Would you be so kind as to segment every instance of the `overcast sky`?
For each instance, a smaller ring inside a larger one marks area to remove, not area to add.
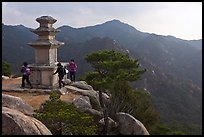
[[[2,2],[2,22],[6,25],[17,25],[21,24],[27,27],[34,28],[39,27],[39,23],[34,20],[41,16],[51,16],[58,21],[53,25],[56,29],[57,28],[63,25],[68,25],[75,28],[97,25],[111,20],[116,19],[128,24],[134,27],[138,30],[143,32],[154,33],[160,35],[171,35],[185,40],[202,39],[202,2]]]

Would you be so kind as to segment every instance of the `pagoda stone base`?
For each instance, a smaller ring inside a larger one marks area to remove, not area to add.
[[[49,89],[53,89],[57,87],[58,87],[58,74],[53,75],[54,71],[55,72],[57,68],[57,66],[41,66],[29,65],[29,66],[31,70],[30,81],[33,86],[33,88]]]

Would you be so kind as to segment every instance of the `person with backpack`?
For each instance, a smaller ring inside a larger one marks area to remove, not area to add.
[[[68,74],[69,72],[67,68],[67,65],[64,66],[64,71],[65,77],[64,75],[65,79],[67,79],[69,78]]]
[[[70,75],[70,79],[71,81],[75,81],[75,77],[77,66],[75,62],[74,63],[74,59],[71,59],[68,65]]]
[[[24,88],[25,88],[25,79],[26,81],[30,86],[31,90],[32,89],[32,85],[29,79],[29,77],[31,73],[31,71],[29,67],[28,66],[27,62],[24,62],[22,68],[21,66],[22,78],[22,82],[21,87]]]
[[[64,67],[60,64],[62,63],[58,63],[57,65],[58,67],[55,73],[53,73],[54,76],[57,72],[58,74],[58,78],[59,78],[58,82],[59,84],[59,88],[61,88],[62,83],[64,88],[65,84],[63,81],[62,81],[65,74],[65,72]]]

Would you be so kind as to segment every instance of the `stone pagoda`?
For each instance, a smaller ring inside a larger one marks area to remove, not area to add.
[[[58,79],[57,74],[53,75],[57,68],[57,48],[64,44],[63,42],[58,42],[55,38],[56,33],[60,31],[52,27],[52,26],[57,20],[53,18],[50,16],[42,16],[36,19],[36,21],[40,23],[40,27],[36,29],[31,29],[30,31],[38,35],[38,39],[36,41],[28,43],[28,45],[29,45],[35,49],[35,62],[34,64],[30,64],[29,67],[30,67],[32,72],[30,76],[30,80],[34,88],[47,88],[51,89],[55,87],[58,82]]]

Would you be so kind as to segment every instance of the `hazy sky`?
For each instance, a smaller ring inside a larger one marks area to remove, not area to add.
[[[2,2],[2,23],[9,25],[17,25],[21,24],[27,27],[34,28],[39,27],[39,23],[34,20],[41,16],[51,16],[58,20],[53,26],[57,28],[63,25],[68,25],[75,28],[90,26],[103,23],[110,20],[117,19],[134,27],[138,30],[143,32],[154,33],[160,35],[171,35],[185,40],[202,39],[202,2]]]

